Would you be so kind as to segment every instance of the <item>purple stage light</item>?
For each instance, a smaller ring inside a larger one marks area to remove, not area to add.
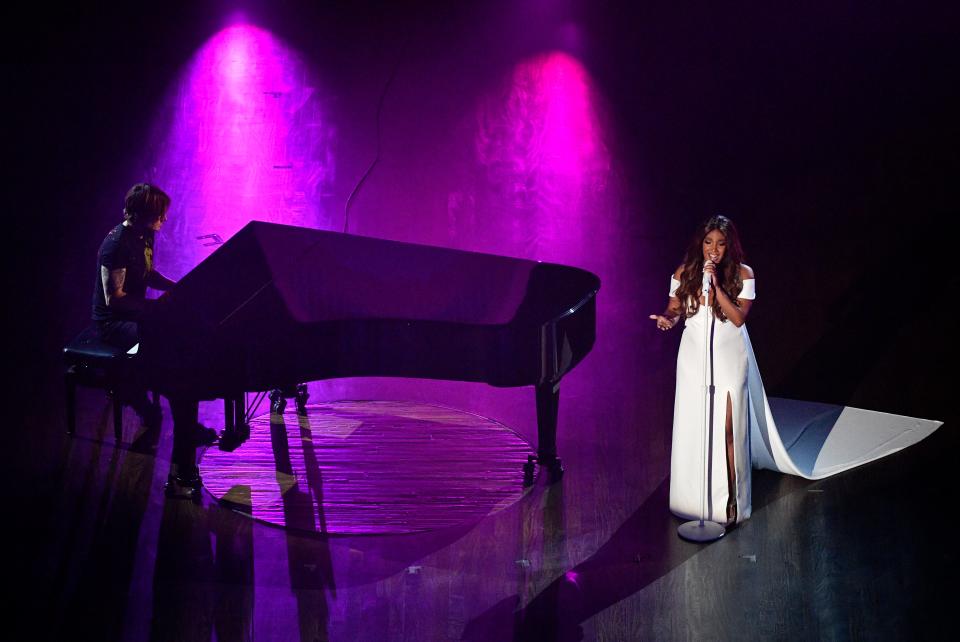
[[[473,126],[447,150],[449,165],[466,169],[447,177],[441,168],[420,192],[406,180],[424,167],[412,162],[419,150],[405,150],[393,161],[409,163],[396,182],[425,206],[413,208],[387,191],[373,189],[387,175],[375,172],[358,215],[366,233],[376,235],[402,219],[409,240],[457,246],[473,249],[585,267],[607,278],[615,255],[610,249],[620,237],[616,222],[620,193],[605,137],[602,101],[583,65],[570,54],[554,51],[518,63],[477,105],[464,109]],[[236,23],[213,36],[187,65],[158,118],[157,144],[149,148],[147,179],[164,187],[174,199],[170,219],[158,238],[158,268],[178,280],[215,250],[211,234],[227,240],[252,219],[326,229],[339,229],[342,203],[331,204],[328,194],[334,193],[334,134],[341,129],[360,141],[370,122],[339,110],[337,128],[332,125],[325,92],[316,79],[313,66],[263,29]],[[439,402],[480,412],[518,426],[531,422],[528,391],[510,393],[473,384],[387,379],[352,379],[311,383],[313,398],[394,398]],[[463,204],[468,211],[448,212],[447,238],[431,236],[436,185],[449,190],[446,202]],[[402,122],[423,116],[409,106],[387,101]],[[382,134],[389,140],[400,135],[388,126]]]
[[[252,219],[327,229],[330,221],[319,198],[333,181],[334,164],[331,150],[333,130],[321,109],[321,92],[301,58],[266,31],[247,24],[234,24],[213,36],[195,56],[177,82],[158,120],[157,145],[150,147],[150,179],[170,193],[173,199],[170,220],[158,238],[158,267],[178,279],[205,258],[215,247],[197,238],[213,234],[227,240]]]
[[[446,163],[429,164],[434,180],[420,180],[423,166],[408,162],[409,168],[391,176],[404,191],[416,193],[424,207],[410,208],[415,199],[398,199],[390,190],[366,192],[367,203],[357,218],[366,234],[397,229],[397,220],[404,221],[403,239],[583,267],[600,275],[605,285],[598,304],[602,308],[612,301],[632,300],[632,294],[622,294],[630,287],[632,266],[622,265],[616,247],[623,237],[618,218],[622,195],[606,140],[608,127],[601,97],[583,64],[567,53],[553,51],[519,62],[462,115],[470,118],[467,135],[456,133],[437,133],[438,140],[427,139],[422,145],[444,150]],[[484,385],[458,382],[391,379],[326,380],[312,384],[312,394],[318,399],[403,399],[440,403],[490,416],[529,434],[536,434],[530,390],[492,388]],[[437,186],[445,188],[446,224],[439,233],[431,207],[438,201]],[[577,395],[581,374],[573,373],[564,388]],[[369,187],[379,186],[385,174],[374,174]],[[417,104],[429,99],[433,88],[425,88]],[[567,422],[572,405],[563,407],[561,423]],[[411,107],[403,115],[410,119],[422,117]],[[417,160],[420,150],[402,152]],[[385,137],[396,136],[393,129],[385,128]],[[604,337],[598,334],[598,345],[603,346]],[[401,154],[392,162],[405,160]]]
[[[582,241],[588,218],[606,215],[611,159],[603,138],[597,99],[589,75],[580,62],[566,53],[551,52],[516,65],[504,94],[490,98],[481,106],[475,143],[477,159],[486,170],[489,186],[514,213],[520,224],[513,226],[513,245],[524,248],[520,255],[576,264],[588,256],[573,247]]]

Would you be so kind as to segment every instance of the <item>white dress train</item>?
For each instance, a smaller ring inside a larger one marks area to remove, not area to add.
[[[732,322],[713,320],[712,311],[701,305],[695,315],[686,319],[678,357],[671,461],[670,510],[683,519],[706,519],[725,524],[729,494],[725,432],[726,405],[729,394],[732,409],[737,519],[738,523],[751,515],[750,467],[764,468],[812,479],[820,479],[869,462],[915,444],[934,432],[942,422],[829,404],[773,398],[767,398],[746,327],[737,328]],[[705,417],[710,409],[704,380],[705,334],[712,322],[714,333],[714,409],[712,433],[704,439]],[[740,298],[755,299],[755,279],[745,279]],[[680,283],[671,278],[671,297]]]

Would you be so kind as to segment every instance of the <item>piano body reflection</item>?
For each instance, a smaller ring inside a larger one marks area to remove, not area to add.
[[[166,292],[141,328],[140,357],[156,390],[201,399],[224,398],[227,411],[227,438],[245,424],[244,393],[270,390],[300,382],[343,377],[372,376],[407,377],[484,382],[497,387],[535,386],[539,463],[547,467],[553,480],[563,474],[555,445],[560,379],[588,354],[595,340],[595,297],[601,283],[595,274],[573,267],[261,222],[251,222]],[[527,481],[532,480],[534,459],[526,465]]]

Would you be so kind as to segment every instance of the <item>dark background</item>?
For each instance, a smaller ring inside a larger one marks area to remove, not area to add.
[[[750,262],[760,276],[766,314],[756,314],[750,325],[766,382],[772,393],[947,419],[946,381],[936,370],[956,355],[952,318],[944,313],[957,283],[951,255],[958,160],[956,20],[948,4],[811,3],[801,8],[746,5],[707,9],[670,7],[656,3],[367,3],[284,3],[252,6],[251,14],[316,63],[337,93],[340,114],[358,113],[340,132],[341,168],[331,200],[343,203],[369,159],[373,108],[398,51],[404,66],[435,73],[440,59],[463,70],[441,77],[440,88],[420,96],[421,111],[386,123],[387,151],[423,160],[424,151],[389,146],[391,136],[407,141],[443,121],[444,96],[485,79],[523,55],[546,48],[544,23],[565,19],[581,26],[586,42],[578,53],[607,102],[613,135],[608,142],[625,176],[623,238],[661,247],[668,267],[678,261],[694,223],[715,212],[725,212],[739,223]],[[37,389],[35,377],[83,322],[89,297],[88,268],[104,230],[112,223],[158,105],[177,71],[216,26],[227,4],[177,3],[103,15],[75,5],[40,16],[6,19],[3,59],[7,255],[15,354],[26,390]],[[660,309],[659,295],[645,307]]]

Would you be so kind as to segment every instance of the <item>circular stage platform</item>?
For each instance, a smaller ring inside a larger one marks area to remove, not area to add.
[[[508,427],[480,416],[435,405],[389,401],[342,401],[308,405],[304,417],[292,409],[280,415],[267,413],[250,420],[251,438],[233,453],[208,448],[199,462],[205,489],[216,498],[262,521],[286,528],[326,534],[378,534],[415,532],[444,528],[474,521],[516,502],[524,493],[522,466],[535,449]]]

